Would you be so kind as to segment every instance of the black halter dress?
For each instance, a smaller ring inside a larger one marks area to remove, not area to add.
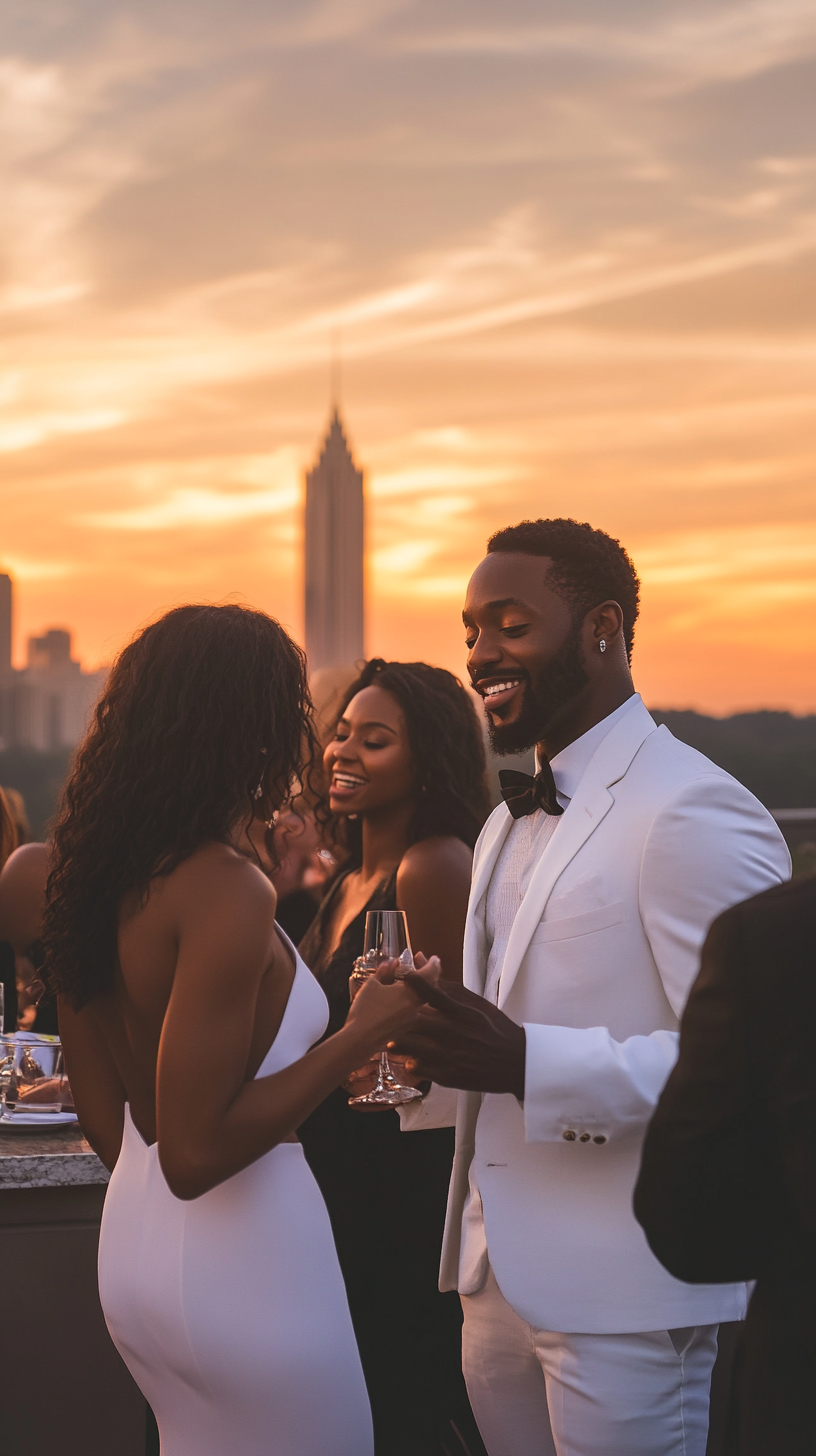
[[[483,1449],[469,1405],[461,1369],[461,1307],[457,1294],[438,1292],[439,1262],[454,1144],[453,1128],[402,1133],[396,1111],[359,1112],[349,1107],[347,1091],[336,1089],[298,1130],[305,1154],[327,1203],[372,1407],[377,1456],[482,1456]],[[299,948],[329,999],[330,1015],[327,1037],[343,1026],[350,1004],[348,983],[354,959],[362,954],[366,911],[396,908],[396,874],[381,884],[347,930],[328,962],[321,954],[330,913],[343,876],[334,883]]]

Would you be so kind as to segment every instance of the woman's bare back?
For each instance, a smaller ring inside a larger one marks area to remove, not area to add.
[[[204,923],[211,914],[213,876],[240,893],[249,877],[262,880],[273,903],[276,893],[254,865],[230,846],[212,843],[204,846],[167,876],[155,879],[143,904],[135,893],[127,897],[121,908],[117,941],[118,959],[110,989],[90,1003],[85,1012],[94,1018],[115,1062],[136,1127],[147,1143],[156,1141],[156,1078],[160,1041],[177,967],[180,923],[198,913]],[[278,1032],[296,971],[291,952],[275,926],[269,943],[268,962],[261,978],[254,1007],[254,1022],[244,1080],[253,1079]],[[225,963],[223,987],[224,1017],[236,992]],[[203,1057],[201,1075],[207,1075]]]

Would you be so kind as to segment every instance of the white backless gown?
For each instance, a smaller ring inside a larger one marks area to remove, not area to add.
[[[99,1251],[99,1294],[112,1339],[157,1417],[163,1456],[374,1456],[369,1404],[326,1207],[299,1143],[284,1142],[216,1188],[189,1202],[171,1194],[159,1165],[157,1145],[147,1146],[126,1111],[122,1150],[110,1182],[102,1220]],[[296,972],[280,1029],[256,1076],[263,1078],[300,1058],[323,1034],[328,1018],[327,999],[295,948]]]

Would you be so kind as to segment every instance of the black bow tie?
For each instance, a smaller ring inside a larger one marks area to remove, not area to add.
[[[541,809],[549,815],[556,816],[563,814],[564,810],[558,802],[555,782],[550,763],[545,760],[535,778],[517,770],[499,770],[501,794],[513,818],[518,819]]]

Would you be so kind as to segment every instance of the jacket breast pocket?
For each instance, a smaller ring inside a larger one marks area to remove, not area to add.
[[[573,939],[622,924],[624,917],[624,909],[623,902],[615,902],[586,912],[580,915],[551,920],[544,920],[539,924],[530,941],[530,947],[562,940]]]

